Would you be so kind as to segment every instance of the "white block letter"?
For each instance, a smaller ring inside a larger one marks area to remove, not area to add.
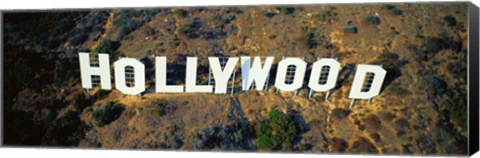
[[[237,57],[229,57],[223,71],[221,68],[220,62],[218,57],[209,57],[209,62],[215,82],[215,93],[220,94],[225,94],[227,89],[227,84],[229,79],[232,74],[235,67],[238,61]]]
[[[278,68],[275,82],[275,86],[282,91],[294,91],[302,87],[303,82],[307,64],[300,58],[286,58],[278,63]],[[287,67],[291,65],[295,66],[295,71],[293,72],[288,72],[290,73],[294,73],[294,75],[293,82],[290,84],[286,84],[285,81],[287,73]]]
[[[91,67],[90,64],[90,58],[89,53],[79,52],[79,58],[81,74],[82,87],[88,89],[92,88],[92,84],[91,77],[92,75],[96,75],[100,76],[101,85],[101,89],[109,90],[111,89],[110,64],[109,59],[109,55],[107,54],[98,54],[99,66],[100,67]]]
[[[339,74],[340,67],[340,63],[334,59],[328,58],[324,58],[326,59],[321,59],[315,62],[312,67],[312,70],[308,85],[312,90],[317,91],[327,91],[335,87],[335,84]],[[326,81],[326,83],[320,84],[319,81],[322,71],[322,70],[324,66],[328,66],[328,75]]]
[[[183,92],[183,86],[179,85],[167,85],[167,60],[165,56],[160,56],[162,57],[155,57],[155,64],[156,84],[156,92],[157,92],[178,93]]]
[[[114,63],[115,75],[115,85],[118,90],[125,94],[137,95],[141,93],[145,90],[145,66],[139,61],[135,59],[127,58],[121,58],[121,59],[117,61]],[[126,77],[125,68],[128,66],[133,67],[134,73],[134,86],[129,88],[126,84]]]
[[[356,99],[369,99],[374,97],[378,95],[381,89],[382,84],[386,75],[386,71],[380,66],[374,65],[364,65],[360,64],[357,69],[352,86],[349,96],[349,98]],[[367,73],[373,73],[374,75],[369,91],[363,92],[362,91]]]
[[[196,85],[197,65],[197,57],[187,57],[186,76],[186,92],[202,92],[211,93],[213,88],[209,85]]]
[[[254,60],[252,65],[250,61],[250,57],[245,57],[244,55],[241,59],[242,79],[242,90],[244,91],[248,90],[255,80],[256,90],[261,91],[266,83],[266,79],[270,71],[274,57],[267,57],[264,65],[262,69],[261,61],[260,57],[256,56]]]

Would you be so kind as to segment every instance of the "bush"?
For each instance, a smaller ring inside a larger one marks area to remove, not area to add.
[[[333,109],[331,113],[332,113],[332,117],[338,119],[343,119],[347,117],[349,115],[350,111],[346,109],[338,108],[334,108],[336,109]]]
[[[402,129],[406,130],[410,129],[410,124],[407,119],[403,118],[400,118],[394,121],[394,127],[397,129]]]
[[[152,109],[152,113],[154,116],[158,116],[158,117],[162,116],[166,114],[166,105],[165,101],[161,100],[156,100],[154,104],[155,104],[153,110]]]
[[[95,49],[95,52],[98,53],[105,53],[112,54],[115,50],[115,49],[112,42],[106,39],[104,39],[104,41],[103,39]]]
[[[87,40],[88,38],[88,34],[76,34],[68,38],[68,41],[73,45],[77,45],[81,44]]]
[[[222,23],[225,25],[229,24],[230,23],[236,19],[236,16],[234,15],[228,15],[222,19]]]
[[[375,25],[379,25],[381,22],[380,18],[379,18],[376,16],[370,15],[366,17],[366,21],[371,24]]]
[[[198,18],[193,18],[193,20],[187,25],[180,29],[180,33],[181,32],[187,37],[190,39],[195,39],[200,37],[201,33],[200,28],[201,30],[202,24],[202,23],[200,19]]]
[[[448,26],[453,26],[457,25],[457,23],[456,18],[450,15],[448,15],[444,17],[444,20],[447,22]]]
[[[379,117],[373,114],[371,114],[367,116],[363,121],[367,130],[372,131],[376,131],[381,129],[382,127],[382,123]]]
[[[344,27],[342,31],[346,33],[351,33],[355,34],[359,32],[358,31],[356,27],[352,26],[346,26],[348,27]]]
[[[138,28],[151,19],[151,17],[157,12],[154,10],[143,10],[139,11],[131,10],[123,10],[120,14],[119,18],[114,21],[114,24],[119,26],[120,30],[120,37],[122,38],[124,37]]]
[[[99,89],[94,95],[95,98],[98,99],[102,99],[106,98],[111,91],[107,90],[105,90]]]
[[[121,115],[124,110],[124,107],[120,105],[114,105],[114,103],[112,102],[108,102],[107,105],[102,106],[95,109],[92,114],[94,120],[96,125],[100,127],[104,126],[109,124],[115,120]]]
[[[447,82],[446,82],[442,79],[434,75],[428,75],[426,78],[427,81],[430,86],[429,91],[432,91],[434,95],[439,95],[444,93],[448,90],[448,86]]]
[[[216,149],[226,151],[253,150],[249,140],[250,136],[249,128],[248,123],[244,120],[240,120],[228,125],[218,126],[213,126],[197,130],[191,138],[192,145],[194,150],[211,150]]]
[[[464,131],[468,130],[468,119],[466,113],[467,115],[467,105],[465,100],[461,99],[457,99],[453,97],[448,97],[444,99],[443,100],[440,105],[441,105],[443,109],[448,110],[450,117],[451,120]]]
[[[330,152],[335,152],[333,153],[340,152],[345,152],[348,147],[348,143],[345,140],[337,138],[332,138],[330,141],[329,146],[330,144]]]
[[[277,8],[282,14],[286,15],[293,14],[295,12],[295,8],[293,7],[281,6],[283,7],[279,7]]]
[[[267,121],[263,122],[263,126],[260,130],[256,132],[257,138],[257,143],[258,147],[262,149],[279,150],[283,149],[284,150],[291,150],[294,138],[297,133],[297,128],[294,123],[292,119],[289,115],[282,113],[276,110],[273,110],[268,113],[269,118]]]
[[[84,132],[87,127],[86,126],[79,116],[81,112],[74,110],[68,110],[60,117],[56,120],[50,123],[46,124],[45,134],[43,135],[42,142],[43,145],[60,146],[71,146],[78,145],[79,141],[83,139],[85,134]]]
[[[75,109],[83,110],[88,104],[88,101],[86,97],[83,93],[76,93],[79,95],[75,95],[77,96],[73,99],[75,100],[74,105]]]
[[[390,91],[394,93],[394,94],[403,96],[406,95],[410,95],[411,93],[408,89],[403,87],[400,82],[396,82],[392,83],[389,89],[392,90]]]
[[[272,18],[278,14],[274,12],[265,12],[263,13],[266,17],[271,18]]]
[[[439,37],[427,37],[426,42],[427,43],[426,47],[426,51],[429,53],[435,53],[441,50],[446,48],[446,44],[447,45],[445,40]]]
[[[370,142],[367,138],[361,137],[360,138],[353,142],[352,146],[351,147],[351,151],[357,153],[378,153],[378,151],[374,144]]]
[[[391,11],[393,14],[397,15],[401,15],[403,14],[403,10],[400,9],[395,6],[390,4],[386,4],[385,7],[386,9]]]

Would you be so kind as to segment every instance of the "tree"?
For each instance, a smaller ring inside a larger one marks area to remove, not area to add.
[[[268,113],[269,119],[264,122],[260,130],[256,132],[257,137],[257,141],[259,148],[263,149],[278,150],[282,149],[284,150],[288,150],[292,148],[293,140],[297,133],[297,129],[292,119],[289,115],[280,112],[276,110],[273,110]]]

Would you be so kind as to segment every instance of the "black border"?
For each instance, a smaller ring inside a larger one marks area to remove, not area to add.
[[[469,78],[468,76],[469,92],[468,97],[469,101],[468,106],[469,104],[469,155],[473,155],[475,153],[479,150],[479,9],[476,5],[469,1],[469,32],[468,34],[469,38],[468,43],[469,41],[469,52],[468,61],[469,63],[468,68]]]
[[[3,16],[4,12],[0,11],[0,75],[1,79],[0,86],[0,115],[2,115],[0,118],[0,126],[1,124],[0,131],[0,147],[2,147],[4,142],[4,119],[3,111],[4,111],[4,89],[3,82],[4,84],[3,75],[3,67],[4,69],[3,62],[4,64],[3,57],[4,57],[3,50],[3,30],[4,32],[3,23]]]

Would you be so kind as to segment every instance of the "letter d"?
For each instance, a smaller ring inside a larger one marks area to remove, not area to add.
[[[385,78],[386,74],[386,72],[381,66],[375,65],[366,65],[360,64],[357,69],[351,89],[349,96],[349,98],[354,99],[368,99],[372,98],[376,96],[380,93],[381,87]],[[373,75],[373,79],[369,81],[371,82],[365,80],[367,73],[372,73]],[[363,88],[368,85],[365,84],[370,84],[370,88],[366,92]]]

